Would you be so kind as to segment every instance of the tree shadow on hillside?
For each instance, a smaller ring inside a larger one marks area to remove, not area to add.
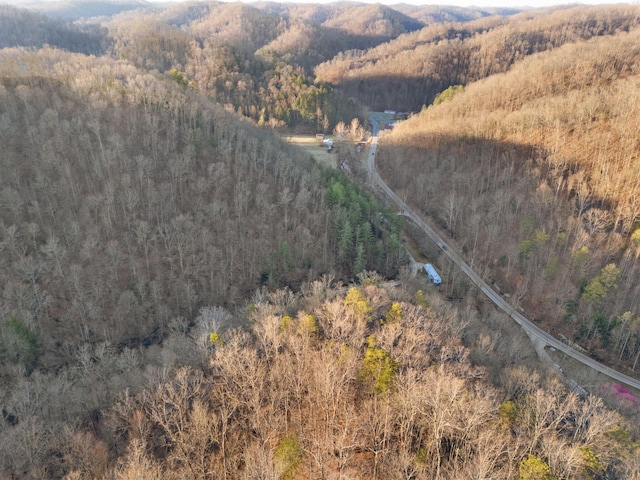
[[[348,97],[357,99],[361,104],[368,105],[372,111],[382,111],[388,109],[406,112],[418,111],[425,105],[430,105],[438,94],[452,85],[459,84],[456,80],[450,81],[441,78],[408,76],[403,74],[400,69],[396,75],[388,75],[372,76],[364,78],[344,78],[336,87]]]

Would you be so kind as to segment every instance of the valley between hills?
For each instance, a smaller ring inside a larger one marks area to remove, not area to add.
[[[0,479],[406,478],[634,479],[640,471],[637,382],[640,356],[640,245],[639,174],[640,10],[636,5],[564,6],[528,10],[361,4],[83,2],[75,1],[0,3]],[[567,348],[632,378],[625,384],[586,369],[566,355]],[[516,323],[522,315],[532,322],[524,328],[544,342],[535,344]],[[420,267],[429,262],[442,281],[435,286]]]

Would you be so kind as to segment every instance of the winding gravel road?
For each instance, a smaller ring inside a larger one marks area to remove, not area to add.
[[[375,169],[375,158],[378,140],[379,126],[384,117],[380,114],[372,113],[369,118],[373,128],[373,134],[367,159],[367,167],[372,180],[404,213],[408,217],[432,239],[442,250],[492,302],[506,313],[521,326],[530,338],[539,353],[547,346],[552,347],[564,353],[579,362],[599,372],[624,385],[640,390],[640,381],[604,365],[581,353],[554,337],[537,326],[515,309],[481,278],[457,253],[453,251],[437,233],[386,185]]]

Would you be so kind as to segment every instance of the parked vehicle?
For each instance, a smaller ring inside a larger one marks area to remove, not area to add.
[[[441,279],[439,275],[435,269],[431,264],[425,264],[424,267],[425,270],[429,279],[437,286],[441,284]]]

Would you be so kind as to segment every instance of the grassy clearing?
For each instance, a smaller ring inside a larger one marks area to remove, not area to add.
[[[288,142],[296,145],[305,150],[321,164],[331,168],[336,168],[336,156],[335,152],[328,153],[326,146],[316,139],[315,135],[284,135],[283,139]]]

